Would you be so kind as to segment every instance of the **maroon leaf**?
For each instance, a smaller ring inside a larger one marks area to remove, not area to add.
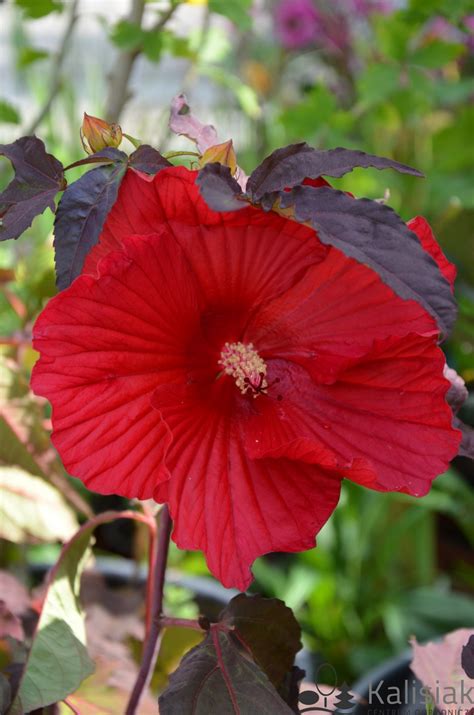
[[[299,143],[278,149],[266,158],[253,172],[249,178],[247,185],[247,190],[251,196],[253,201],[259,201],[264,194],[281,190],[301,184],[306,177],[314,179],[321,176],[341,177],[357,167],[364,168],[391,169],[422,178],[422,173],[415,169],[394,160],[340,147],[335,149],[327,150],[317,150],[304,143]]]
[[[281,698],[267,677],[257,666],[244,649],[240,648],[232,634],[224,631],[220,625],[213,626],[203,642],[194,648],[184,657],[176,671],[171,675],[168,686],[159,699],[160,715],[208,715],[213,712],[223,715],[289,715],[293,712]]]
[[[368,199],[354,199],[339,191],[326,187],[297,186],[290,191],[280,193],[280,204],[282,208],[294,207],[294,218],[298,221],[311,224],[317,231],[322,243],[337,247],[347,255],[371,267],[402,299],[416,299],[437,321],[442,333],[448,334],[456,318],[456,304],[448,282],[441,273],[435,261],[422,247],[417,237],[390,207]]]
[[[143,144],[129,156],[129,166],[135,169],[148,174],[154,175],[164,168],[172,166],[172,164],[155,149],[148,145]]]
[[[119,187],[127,168],[127,155],[117,149],[106,148],[101,153],[104,157],[114,159],[114,163],[108,164],[92,169],[67,188],[58,206],[54,229],[55,237],[54,242],[57,286],[61,290],[67,287],[80,274],[87,254],[97,242],[106,218],[117,197]]]
[[[220,622],[231,629],[235,628],[237,637],[249,648],[256,663],[261,667],[275,687],[279,688],[292,668],[296,654],[303,647],[300,641],[301,629],[292,612],[281,600],[264,598],[258,595],[250,596],[240,594],[231,600],[220,616]]]
[[[470,636],[470,637],[467,643],[462,648],[461,664],[464,671],[469,678],[474,679],[474,634]]]
[[[63,190],[66,184],[62,164],[54,157],[46,152],[44,143],[35,136],[23,137],[8,145],[0,145],[0,153],[11,161],[16,175],[0,196],[0,240],[17,239],[31,224],[34,218],[49,207],[54,213],[55,209],[55,197],[58,191]]]
[[[239,210],[246,207],[247,203],[243,199],[244,195],[237,181],[232,177],[230,168],[219,163],[211,163],[204,166],[199,172],[196,182],[203,197],[207,204],[215,211],[228,211]]]

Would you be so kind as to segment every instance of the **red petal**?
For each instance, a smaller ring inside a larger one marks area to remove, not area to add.
[[[267,214],[258,209],[250,207],[237,212],[217,213],[209,209],[201,197],[195,182],[196,173],[181,167],[175,167],[160,171],[152,182],[144,181],[135,171],[128,172],[121,186],[119,197],[109,216],[99,243],[88,256],[85,271],[94,273],[99,258],[117,246],[130,234],[146,234],[166,227],[184,249],[193,271],[201,284],[209,306],[217,304],[222,312],[236,306],[241,311],[286,290],[305,269],[325,256],[328,250],[319,242],[314,231],[293,221],[283,218],[272,212]]]
[[[447,259],[438,243],[428,222],[423,217],[417,216],[408,222],[407,227],[417,235],[424,249],[429,253],[439,266],[441,272],[448,281],[453,289],[457,271],[456,266]]]
[[[253,462],[245,453],[236,416],[231,414],[235,407],[235,387],[231,381],[221,381],[209,387],[160,387],[153,398],[153,404],[161,413],[173,435],[173,441],[166,455],[166,464],[172,476],[164,488],[158,487],[154,495],[159,502],[168,499],[174,522],[173,538],[180,548],[204,550],[210,570],[226,586],[244,590],[252,580],[250,566],[257,557],[268,552],[278,551],[293,552],[314,547],[315,536],[337,505],[340,488],[340,479],[337,474],[312,465],[300,464],[287,459],[264,459]]]
[[[331,385],[315,385],[302,367],[278,361],[269,370],[269,382],[278,376],[281,380],[268,397],[258,397],[254,402],[255,414],[249,418],[245,427],[247,451],[250,457],[281,456],[347,469],[344,475],[374,489],[400,491],[420,495],[427,492],[434,477],[444,472],[459,448],[460,433],[451,427],[452,415],[444,397],[448,384],[443,376],[444,356],[433,340],[412,335],[402,340],[396,338],[378,342],[367,356],[338,376],[337,382]],[[277,392],[281,400],[272,399]]]
[[[100,263],[100,277],[80,276],[71,286],[50,301],[34,326],[35,347],[42,355],[33,372],[32,385],[35,392],[48,397],[53,406],[53,440],[68,471],[96,491],[143,498],[151,497],[168,439],[168,433],[158,413],[151,408],[150,398],[157,385],[183,377],[188,358],[184,351],[190,338],[199,328],[199,304],[192,274],[173,238],[166,234],[145,238],[132,236],[124,245],[124,251],[112,253]]]
[[[277,357],[291,360],[305,367],[318,382],[331,382],[340,370],[370,350],[374,340],[394,336],[403,336],[414,332],[426,335],[436,335],[438,331],[435,321],[417,302],[402,300],[369,268],[345,256],[339,250],[332,248],[325,259],[309,269],[293,288],[271,302],[256,314],[246,331],[245,340],[255,343],[262,357]]]

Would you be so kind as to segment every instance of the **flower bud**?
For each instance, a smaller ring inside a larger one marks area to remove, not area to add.
[[[85,112],[80,134],[84,150],[89,154],[95,153],[107,147],[118,147],[122,140],[122,132],[121,127],[117,124],[111,124],[97,117],[90,116]]]
[[[202,167],[209,163],[220,163],[230,168],[232,174],[234,175],[237,169],[237,161],[232,140],[223,143],[214,145],[210,147],[204,152],[199,161],[199,166]]]

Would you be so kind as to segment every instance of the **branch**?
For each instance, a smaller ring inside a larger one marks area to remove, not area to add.
[[[162,629],[161,618],[163,606],[165,575],[172,524],[168,508],[165,504],[160,512],[160,519],[158,541],[153,571],[149,574],[149,578],[153,583],[153,595],[152,620],[150,630],[146,641],[140,669],[124,715],[135,715],[143,692],[147,685],[156,662],[159,639]]]
[[[62,86],[62,71],[64,62],[73,32],[76,23],[78,19],[78,11],[79,0],[73,0],[69,8],[68,18],[64,34],[56,55],[52,59],[52,67],[51,76],[49,82],[49,93],[43,106],[36,117],[32,121],[25,133],[28,135],[34,134],[37,128],[50,112],[52,105]]]
[[[136,60],[142,51],[143,47],[138,47],[126,52],[121,52],[115,65],[115,69],[110,77],[106,105],[106,121],[110,122],[117,123],[125,105],[131,96],[128,86],[133,67]],[[132,4],[130,12],[126,20],[131,23],[141,26],[143,18],[145,5],[145,0],[132,0]],[[168,10],[164,11],[150,30],[157,32],[161,30],[172,16],[179,5],[173,0]]]

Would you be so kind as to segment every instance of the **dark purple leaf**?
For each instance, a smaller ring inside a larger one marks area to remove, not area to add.
[[[205,165],[200,171],[196,180],[201,194],[210,208],[216,211],[230,211],[239,210],[249,205],[241,198],[244,196],[238,182],[232,177],[230,168],[219,163],[211,163]]]
[[[170,677],[168,686],[159,699],[160,715],[209,715],[214,712],[223,715],[289,715],[293,712],[281,698],[267,677],[258,667],[244,649],[240,648],[231,633],[226,632],[219,626],[213,626],[203,642],[191,650],[183,659],[178,668]]]
[[[253,201],[259,202],[264,194],[289,188],[301,184],[305,178],[316,178],[322,176],[328,176],[338,178],[358,167],[362,168],[391,169],[422,178],[422,173],[415,169],[388,158],[380,157],[353,150],[346,149],[341,147],[329,150],[317,150],[304,143],[299,143],[278,149],[266,158],[253,172],[249,178],[246,188]]]
[[[80,274],[87,254],[97,242],[106,218],[116,199],[120,184],[127,168],[127,155],[116,149],[108,148],[103,150],[104,155],[115,159],[115,163],[105,165],[92,169],[67,188],[58,206],[54,229],[55,237],[54,242],[57,286],[61,290],[67,287]]]
[[[172,164],[155,149],[148,145],[143,144],[129,156],[129,166],[135,169],[148,174],[154,175],[162,169],[172,166]]]
[[[462,437],[458,455],[464,457],[474,460],[474,429],[473,427],[462,422],[458,417],[453,417],[453,426],[461,431]]]
[[[283,682],[277,690],[285,702],[289,705],[293,712],[300,714],[299,703],[300,685],[306,674],[304,670],[301,669],[297,666],[293,666],[290,672],[286,674]]]
[[[472,635],[465,646],[463,646],[461,660],[462,667],[464,671],[469,678],[474,679],[474,635]]]
[[[15,171],[15,176],[8,186],[0,195],[0,240],[16,239],[29,227],[36,216],[44,212],[48,206],[54,214],[55,208],[55,197],[58,191],[63,190],[66,184],[62,164],[54,157],[46,152],[44,143],[35,136],[23,137],[8,145],[0,145],[0,154],[10,160]]]
[[[261,667],[276,688],[280,687],[286,676],[292,669],[296,653],[303,647],[300,641],[301,629],[292,612],[281,600],[264,598],[258,595],[250,596],[240,594],[231,600],[220,616],[220,622],[232,629],[235,628],[237,636],[243,641],[250,650],[256,663]]]
[[[367,199],[354,199],[340,191],[323,187],[297,186],[290,191],[280,193],[280,203],[282,208],[294,207],[295,220],[312,225],[317,231],[322,243],[337,247],[347,255],[372,268],[402,299],[413,299],[419,302],[437,321],[441,331],[447,336],[456,318],[456,304],[448,282],[441,273],[435,261],[423,248],[416,235],[410,231],[400,217],[389,206]]]

